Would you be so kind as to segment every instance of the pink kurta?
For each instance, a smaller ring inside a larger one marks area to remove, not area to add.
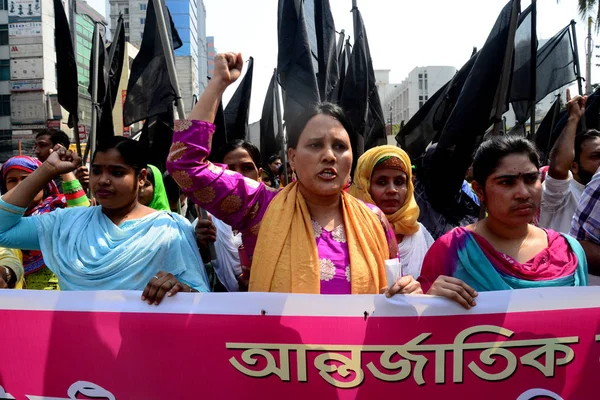
[[[213,124],[202,121],[176,121],[172,145],[167,164],[167,168],[184,193],[197,204],[242,234],[242,240],[248,257],[252,258],[256,244],[261,221],[272,199],[278,194],[277,190],[229,170],[223,165],[216,165],[207,160],[211,147],[212,138],[215,128]],[[313,220],[313,228],[320,261],[321,294],[351,294],[350,271],[350,259],[344,226],[342,224],[329,233]],[[394,243],[390,248],[394,248],[395,243],[394,233],[385,216],[376,206],[366,204],[379,217],[389,243]],[[390,258],[397,256],[390,253]]]

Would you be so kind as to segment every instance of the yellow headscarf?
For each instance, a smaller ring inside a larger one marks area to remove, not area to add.
[[[354,175],[353,183],[348,192],[364,202],[376,205],[370,194],[371,182],[371,177],[376,166],[383,158],[395,157],[400,159],[405,167],[405,172],[407,176],[407,195],[404,203],[398,211],[391,215],[386,215],[396,234],[407,235],[415,234],[419,230],[418,219],[420,211],[414,197],[414,186],[412,180],[411,160],[405,151],[395,146],[386,145],[373,148],[366,152],[359,158]]]
[[[296,182],[285,187],[271,202],[262,220],[253,259],[249,290],[256,292],[271,292],[320,294],[320,266],[318,253],[309,210]],[[345,192],[342,193],[343,216],[351,264],[351,280],[352,294],[379,294],[387,285],[384,261],[390,257],[390,248],[381,222],[371,209]]]

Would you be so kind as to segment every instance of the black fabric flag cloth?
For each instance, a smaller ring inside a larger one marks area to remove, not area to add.
[[[113,103],[111,103],[112,98],[110,85],[108,84],[110,80],[109,76],[108,57],[104,35],[102,31],[98,31],[98,25],[95,26],[93,37],[97,34],[99,35],[99,49],[95,48],[94,38],[92,41],[92,47],[90,63],[90,73],[91,77],[88,92],[93,96],[94,75],[96,74],[94,70],[94,56],[98,51],[99,55],[97,79],[97,102],[91,106],[96,108],[97,115],[96,122],[96,138],[94,138],[97,145],[103,140],[114,136],[114,127],[112,113]]]
[[[385,128],[385,121],[376,83],[374,71],[366,32],[361,14],[358,8],[353,8],[354,26],[354,33],[355,39],[344,84],[341,103],[353,125],[355,133],[351,138],[354,156],[354,166],[363,152],[371,148],[387,143]]]
[[[295,0],[279,0],[278,7],[278,63],[277,68],[280,84],[284,92],[284,119],[288,124],[296,117],[300,115],[310,106],[320,102],[320,98],[310,45],[308,39],[307,25],[304,13],[304,2],[300,0],[298,10],[296,10]]]
[[[520,14],[518,27],[515,34],[513,64],[513,69],[509,94],[509,102],[523,101],[522,109],[517,116],[517,120],[522,124],[530,117],[528,104],[532,96],[532,59],[531,54],[533,46],[537,52],[538,45],[536,32],[532,32],[532,19],[536,17],[536,10],[532,4]],[[526,119],[521,121],[522,116]]]
[[[416,160],[423,155],[428,145],[433,142],[437,142],[442,131],[451,113],[455,106],[466,80],[470,73],[477,58],[477,52],[455,75],[452,79],[425,102],[425,103],[409,121],[405,125],[396,136],[396,140],[401,147],[408,153],[412,160]]]
[[[268,160],[271,155],[275,154],[279,154],[282,148],[282,144],[279,135],[279,126],[277,104],[275,91],[278,90],[277,85],[277,72],[275,71],[268,87],[263,107],[260,123],[260,148],[262,165],[268,165]]]
[[[247,140],[248,136],[248,124],[252,86],[253,74],[253,70],[254,64],[251,56],[248,63],[247,72],[224,110],[224,115],[226,126],[227,138],[229,142],[237,139]]]
[[[443,129],[429,165],[424,166],[427,171],[426,179],[428,198],[436,210],[443,210],[455,204],[455,197],[460,191],[466,172],[472,161],[472,156],[479,138],[483,136],[492,123],[491,118],[491,111],[495,107],[496,93],[503,73],[502,69],[506,47],[514,45],[508,41],[513,1],[510,1],[501,12],[483,47],[475,57],[472,68],[465,81],[461,91]],[[505,107],[503,103],[498,107]]]
[[[543,99],[550,93],[576,80],[575,61],[573,46],[574,44],[571,37],[571,32],[570,25],[568,25],[542,46],[537,52],[536,85],[536,93],[535,104]],[[530,78],[524,75],[529,74],[529,66],[526,65],[527,72],[518,74],[517,69],[513,75],[513,87],[511,93],[510,99],[518,121],[524,124],[529,117],[530,111],[530,104],[529,102],[531,95],[525,92],[526,86],[525,81]]]
[[[543,119],[535,132],[534,141],[540,153],[544,154],[543,160],[547,160],[549,151],[552,147],[557,138],[558,137],[553,138],[551,134],[553,132],[554,128],[559,121],[561,117],[560,111],[561,103],[557,98]]]
[[[166,112],[149,118],[145,121],[139,141],[146,144],[149,151],[147,158],[148,162],[164,172],[166,171],[166,162],[172,142],[174,123],[174,107],[172,103]]]
[[[339,72],[335,25],[330,6],[329,0],[314,0],[315,8],[315,25],[317,41],[318,67],[318,79],[320,98],[330,102],[334,101],[334,92],[339,83],[340,77]]]
[[[542,124],[536,133],[536,144],[540,151],[546,151],[546,148],[551,149],[562,132],[568,121],[568,114],[566,110],[560,112],[553,130],[550,132],[549,128],[547,129],[542,129]],[[588,96],[586,107],[585,116],[580,121],[577,132],[583,132],[583,127],[581,122],[585,117],[586,128],[600,130],[600,88]],[[539,147],[544,145],[545,143],[546,147]],[[545,119],[549,117],[548,113]],[[549,143],[548,143],[544,140],[549,140]]]
[[[75,129],[76,142],[79,142],[78,129],[78,95],[79,97],[77,67],[69,25],[61,0],[54,0],[55,24],[56,59],[57,79],[57,93],[58,101],[62,107],[70,113],[68,121],[68,126]]]
[[[149,0],[147,7],[146,21],[139,53],[134,60],[132,65],[123,112],[124,118],[124,125],[128,126],[136,122],[159,114],[166,113],[176,98],[175,91],[170,81],[157,23],[153,0]],[[167,29],[172,41],[174,51],[182,46],[182,42],[173,23],[171,16],[166,6],[164,6],[164,14],[168,19]]]
[[[220,157],[221,150],[230,139],[228,136],[223,106],[222,100],[219,104],[215,118],[214,124],[215,126],[215,131],[213,135],[211,149],[211,153],[208,158],[212,162],[216,162],[221,163]]]
[[[118,90],[122,73],[123,65],[125,57],[125,47],[126,43],[125,38],[125,31],[123,18],[120,14],[115,32],[118,32],[118,37],[107,47],[107,54],[110,54],[114,46],[114,52],[112,62],[107,72],[109,79],[108,86],[110,90],[111,109],[116,103],[119,94]]]

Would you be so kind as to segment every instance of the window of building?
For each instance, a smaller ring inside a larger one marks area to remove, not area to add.
[[[124,22],[124,27],[127,29],[129,29],[129,22]]]
[[[140,4],[140,10],[143,11],[147,10],[147,4]]]
[[[129,8],[125,7],[127,8],[124,8],[124,15],[129,15]]]
[[[2,24],[4,25],[0,25],[0,45],[7,45],[9,44],[8,35],[8,25],[6,24]]]
[[[423,88],[423,81],[420,77],[419,81],[419,85],[417,86],[419,86],[419,90],[422,90]]]
[[[423,78],[423,74],[418,74],[418,78],[421,79]]]
[[[0,60],[0,81],[6,81],[10,80],[10,60]]]
[[[8,10],[8,0],[1,0],[0,3],[0,10]]]
[[[423,101],[419,101],[419,107],[420,109],[423,105],[424,104]]]
[[[0,116],[10,116],[11,114],[10,101],[10,95],[0,95]]]
[[[129,42],[130,40],[130,36],[126,35],[125,36],[125,41]]]
[[[140,18],[140,24],[144,25],[146,21],[146,18]]]

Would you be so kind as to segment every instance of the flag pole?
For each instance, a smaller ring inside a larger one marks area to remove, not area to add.
[[[507,43],[502,70],[502,76],[500,80],[496,96],[494,107],[492,111],[494,115],[494,123],[492,135],[499,135],[501,130],[502,122],[502,116],[504,113],[504,109],[509,87],[511,70],[514,48],[514,43],[517,27],[518,17],[520,6],[520,0],[513,0],[510,25],[508,34]]]
[[[546,164],[549,164],[549,154],[551,150],[551,146],[553,133],[559,114],[560,110],[560,102],[561,96],[560,91],[557,97],[557,99],[558,103],[554,110],[553,116],[552,119],[550,132],[547,145],[545,156],[546,160]]]
[[[98,74],[99,64],[100,30],[99,22],[95,21],[94,23],[95,27],[93,35],[93,46],[94,52],[92,55],[93,66],[92,87],[92,98],[91,121],[91,129],[88,140],[88,144],[86,147],[86,153],[83,158],[87,158],[87,154],[94,151],[96,146],[96,137],[98,113]],[[77,136],[79,136],[79,132],[77,130]]]
[[[113,41],[118,40],[120,33],[122,29],[123,21],[123,15],[124,14],[120,13],[116,29],[115,28],[115,33]],[[112,67],[112,61],[113,61],[116,50],[117,45],[113,45],[110,50],[108,60],[109,70],[108,68],[109,74]]]
[[[76,4],[77,0],[70,0],[69,5],[69,19],[71,35],[72,47],[76,59],[77,56],[77,44],[76,21],[76,17],[77,9]],[[74,127],[74,136],[76,147],[77,154],[81,157],[82,154],[81,149],[81,145],[79,135],[79,93],[76,94],[77,111],[76,115],[73,116],[72,119]]]
[[[575,20],[571,20],[571,32],[573,45],[574,57],[574,62],[576,71],[578,87],[579,95],[582,96],[584,95],[583,88],[580,63],[579,60],[578,46],[577,41],[576,30],[575,26],[576,24]],[[586,125],[586,121],[585,114],[584,112],[580,121],[583,131],[587,131]]]
[[[185,113],[183,99],[182,100],[180,89],[176,72],[174,55],[172,47],[172,41],[167,32],[167,27],[162,0],[153,0],[160,37],[167,66],[170,82],[174,89],[176,97],[176,102],[179,119],[185,119]]]
[[[536,93],[537,57],[537,4],[536,0],[532,0],[531,39],[531,61],[530,94],[530,129],[529,138],[533,139],[535,134],[536,114],[535,110],[536,102]]]
[[[287,134],[285,130],[284,132],[281,104],[282,104],[279,86],[277,79],[275,79],[275,84],[273,85],[275,104],[277,123],[277,130],[278,128],[277,136],[281,137],[282,143],[282,157],[284,169],[284,180],[286,187],[289,183],[288,172],[287,164],[288,166],[287,145]],[[277,78],[277,69],[275,69],[274,73]]]
[[[575,26],[576,24],[575,20],[571,20],[571,32],[573,41],[574,55],[574,61],[576,70],[578,87],[579,95],[583,96],[583,89],[581,72],[579,60],[578,48],[577,41],[576,30]]]

